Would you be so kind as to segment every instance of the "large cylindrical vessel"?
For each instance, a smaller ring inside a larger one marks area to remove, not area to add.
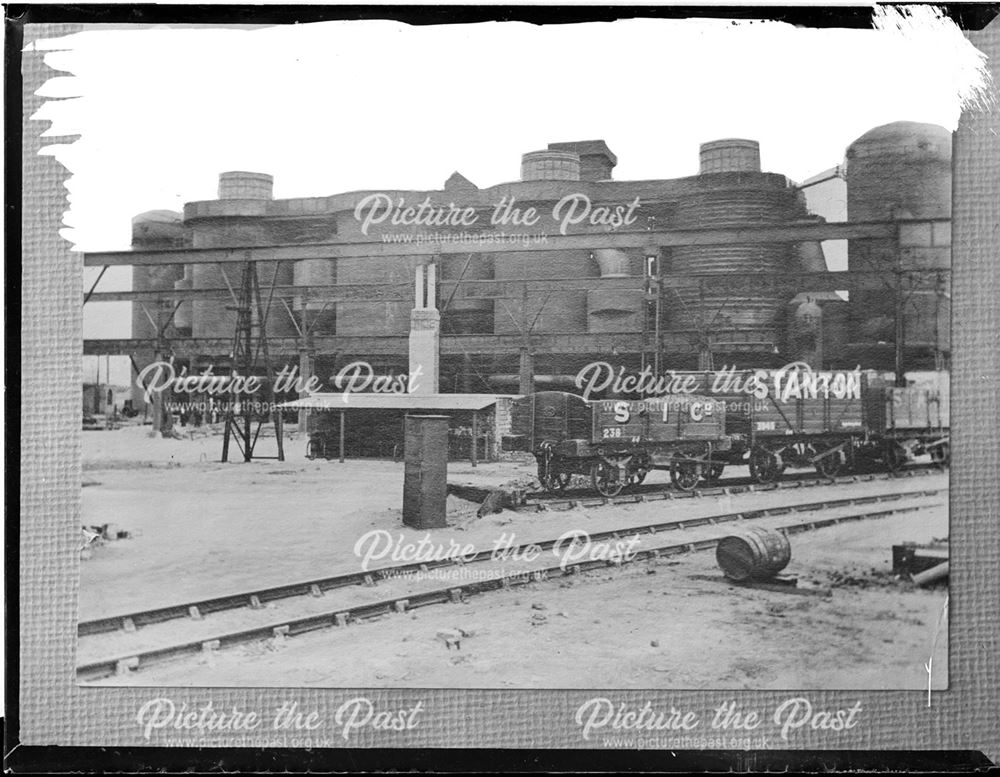
[[[219,200],[188,204],[185,209],[185,223],[191,229],[194,248],[222,248],[270,244],[271,240],[264,217],[271,195],[273,180],[270,175],[250,172],[224,172],[219,177]],[[262,305],[266,306],[270,298],[266,329],[269,337],[295,336],[296,328],[279,295],[270,293],[271,286],[291,286],[294,279],[292,262],[257,262],[256,267]],[[237,314],[234,300],[230,299],[193,300],[191,317],[193,337],[231,339],[235,333]],[[223,264],[195,264],[192,273],[194,289],[230,287],[239,296],[241,284],[243,264],[236,262]]]
[[[547,150],[529,152],[522,155],[521,172],[521,180],[526,181],[552,180],[575,181],[580,181],[581,162],[579,155],[569,151]]]
[[[186,245],[187,235],[180,213],[167,210],[155,210],[136,215],[132,221],[132,245],[135,250],[179,248]],[[168,297],[161,302],[132,302],[132,338],[155,339],[158,334],[157,330],[167,322],[173,307]],[[165,291],[175,289],[175,283],[184,277],[184,265],[163,265],[143,266],[137,265],[132,268],[132,287],[134,291]]]
[[[271,200],[273,196],[273,178],[270,174],[242,171],[222,172],[219,177],[218,196],[219,200]]]
[[[850,145],[846,155],[847,207],[849,221],[867,221],[895,219],[950,218],[952,134],[941,126],[913,122],[896,122],[870,130]],[[904,308],[904,339],[907,345],[933,345],[938,337],[946,344],[941,328],[950,318],[947,283],[943,290],[928,288],[909,293]],[[880,290],[856,291],[851,298],[853,335],[856,342],[896,341],[895,295]],[[853,240],[848,245],[849,270],[884,270],[890,284],[894,277],[896,258],[893,240]],[[905,249],[900,258],[903,268],[950,268],[950,242],[931,238],[925,246],[912,251]]]
[[[701,145],[700,150],[700,173],[745,172],[761,172],[759,143],[753,140],[732,138],[708,142]]]
[[[644,293],[639,286],[640,281],[636,278],[636,289],[621,289],[601,282],[605,279],[626,278],[632,275],[632,269],[635,263],[628,253],[619,249],[597,249],[592,252],[600,270],[601,280],[595,281],[594,287],[587,292],[587,301],[588,331],[592,333],[629,332],[638,332],[642,330],[642,313]]]
[[[787,293],[777,284],[767,284],[788,271],[800,269],[798,253],[790,244],[677,246],[671,250],[671,272],[678,274],[703,274],[727,276],[728,284],[713,284],[710,279],[698,284],[682,284],[677,291],[678,300],[671,300],[671,326],[676,329],[752,329],[776,342],[778,338],[776,327],[778,315],[787,299]],[[751,226],[782,223],[805,214],[783,176],[751,172],[702,174],[698,179],[699,191],[678,201],[675,212],[676,226],[683,229]],[[735,288],[731,282],[734,278],[745,282]],[[755,276],[764,281],[759,286],[752,283]]]

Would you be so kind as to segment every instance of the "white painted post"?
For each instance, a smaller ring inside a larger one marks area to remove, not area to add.
[[[436,263],[431,263],[427,265],[427,298],[426,307],[436,309]]]
[[[415,268],[415,301],[414,308],[417,309],[424,307],[423,302],[424,297],[423,284],[423,265],[420,265]]]

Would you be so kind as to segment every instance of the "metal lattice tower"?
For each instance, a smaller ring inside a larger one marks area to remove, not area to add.
[[[281,412],[275,408],[274,382],[267,344],[266,327],[271,298],[266,306],[262,305],[256,263],[248,261],[243,266],[240,292],[236,308],[237,319],[232,351],[232,375],[247,378],[264,374],[262,389],[254,399],[231,391],[226,409],[222,456],[221,461],[228,462],[230,439],[234,440],[246,463],[254,459],[254,450],[262,427],[269,415],[274,422],[278,456],[257,456],[258,459],[273,458],[283,462],[283,426]],[[266,411],[254,413],[253,408],[262,400]]]

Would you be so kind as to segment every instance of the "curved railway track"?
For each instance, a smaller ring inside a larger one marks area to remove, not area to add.
[[[459,601],[474,594],[625,563],[714,548],[720,537],[645,546],[626,560],[582,560],[572,564],[541,566],[513,576],[496,577],[394,596],[353,606],[341,606],[298,617],[286,617],[275,621],[169,645],[120,652],[110,657],[86,661],[77,666],[77,678],[85,682],[137,670],[168,660],[207,653],[224,648],[267,639],[278,639],[320,629],[343,627],[350,623],[429,605]],[[259,609],[266,603],[301,596],[322,597],[326,591],[353,586],[375,586],[380,581],[407,577],[408,573],[443,567],[465,566],[495,560],[493,550],[485,550],[463,560],[449,559],[438,561],[409,563],[363,572],[355,572],[183,604],[83,622],[77,626],[80,638],[95,637],[112,632],[134,632],[142,627],[181,618],[201,619],[210,614],[243,608]],[[644,540],[658,533],[774,516],[934,496],[948,491],[944,488],[830,500],[668,521],[591,534],[591,541],[619,540],[624,536],[642,535]],[[776,528],[790,534],[852,521],[877,518],[939,506],[939,502],[826,517]],[[517,545],[516,552],[535,546],[544,551],[555,547],[559,539]]]

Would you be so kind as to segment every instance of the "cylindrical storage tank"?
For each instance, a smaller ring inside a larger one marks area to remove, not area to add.
[[[552,291],[529,291],[526,310],[520,296],[498,302],[494,311],[494,334],[520,334],[523,323],[533,333],[561,333],[578,334],[587,330],[587,291],[565,291],[558,289],[558,280],[546,284]],[[588,251],[581,250],[506,252],[494,255],[495,279],[515,281],[523,279],[572,278],[595,277],[597,268]]]
[[[441,330],[442,334],[488,334],[493,332],[494,301],[489,299],[463,299],[463,286],[460,285],[452,298],[448,301],[451,291],[443,289],[440,295],[440,304],[443,308],[447,302],[447,310],[442,309]],[[490,280],[494,278],[493,256],[486,254],[474,254],[469,256],[448,254],[441,257],[438,266],[438,281],[465,281]]]
[[[705,143],[700,146],[700,174],[735,172],[761,172],[759,143],[753,140],[745,139],[723,139]]]
[[[696,329],[704,323],[713,322],[714,328],[754,329],[763,337],[779,341],[775,322],[787,298],[779,284],[754,286],[751,282],[753,276],[779,277],[790,269],[798,269],[798,255],[791,245],[777,243],[754,245],[677,246],[671,249],[671,272],[681,274],[714,274],[747,279],[746,287],[741,289],[704,282],[700,290],[694,283],[676,289],[682,303],[671,306],[671,326],[675,329]],[[784,177],[770,174],[736,173],[719,174],[699,178],[700,190],[679,200],[675,210],[676,226],[680,228],[740,227],[782,223],[802,216],[793,190],[787,187]]]
[[[222,172],[219,177],[218,194],[218,200],[269,200],[273,198],[273,176],[263,173],[239,171]]]
[[[331,334],[336,332],[336,303],[324,301],[322,294],[314,296],[308,293],[311,287],[332,285],[336,283],[336,259],[310,259],[295,262],[293,269],[293,282],[296,287],[302,287],[304,294],[296,294],[292,301],[292,308],[299,317],[300,323],[304,322],[316,332]]]
[[[580,158],[578,154],[565,151],[543,150],[523,154],[521,165],[521,180],[526,181],[551,180],[580,181]]]
[[[607,288],[598,280],[593,288],[587,292],[588,331],[594,333],[619,332],[637,332],[642,330],[642,308],[644,295],[641,290]],[[626,278],[632,274],[633,260],[627,252],[619,249],[594,249],[593,254],[599,268],[601,279]]]
[[[192,332],[192,322],[193,304],[191,300],[182,300],[181,298],[178,302],[176,311],[174,315],[174,324],[178,332],[182,336],[191,336]],[[192,266],[188,265],[183,267],[184,275],[180,280],[175,281],[174,286],[176,291],[191,290],[193,287],[193,270]]]
[[[951,218],[952,134],[943,127],[915,122],[896,122],[870,130],[850,145],[846,154],[847,209],[849,221],[889,220],[897,217],[914,218]],[[882,290],[853,292],[851,299],[853,336],[859,341],[895,341],[895,296]],[[876,270],[883,267],[890,282],[895,264],[894,240],[851,240],[848,247],[849,270]],[[904,312],[904,341],[910,344],[926,343],[938,303],[931,294],[909,306]],[[950,267],[950,244],[925,248],[922,260],[935,266]],[[940,254],[936,261],[930,256],[935,250]]]
[[[791,558],[791,549],[787,537],[779,531],[758,527],[754,527],[726,537],[720,540],[716,548],[716,557],[718,565],[729,579],[740,582],[750,580],[765,580],[773,577],[787,566]]]
[[[188,240],[188,232],[183,222],[183,215],[179,212],[167,210],[153,210],[136,215],[132,220],[132,247],[147,249],[162,249],[184,247]]]
[[[177,248],[187,245],[187,233],[180,213],[167,210],[155,210],[136,215],[132,221],[132,245],[135,250]],[[153,339],[157,337],[157,325],[161,327],[165,324],[173,308],[168,297],[162,302],[132,302],[132,338]],[[132,267],[132,290],[137,291],[159,291],[174,290],[176,282],[184,277],[184,265],[178,265],[138,266]],[[150,322],[150,316],[157,324]]]
[[[404,422],[405,431],[404,446],[404,479],[402,521],[407,526],[418,529],[447,528],[446,512],[448,441],[449,417],[442,415],[406,415]]]

